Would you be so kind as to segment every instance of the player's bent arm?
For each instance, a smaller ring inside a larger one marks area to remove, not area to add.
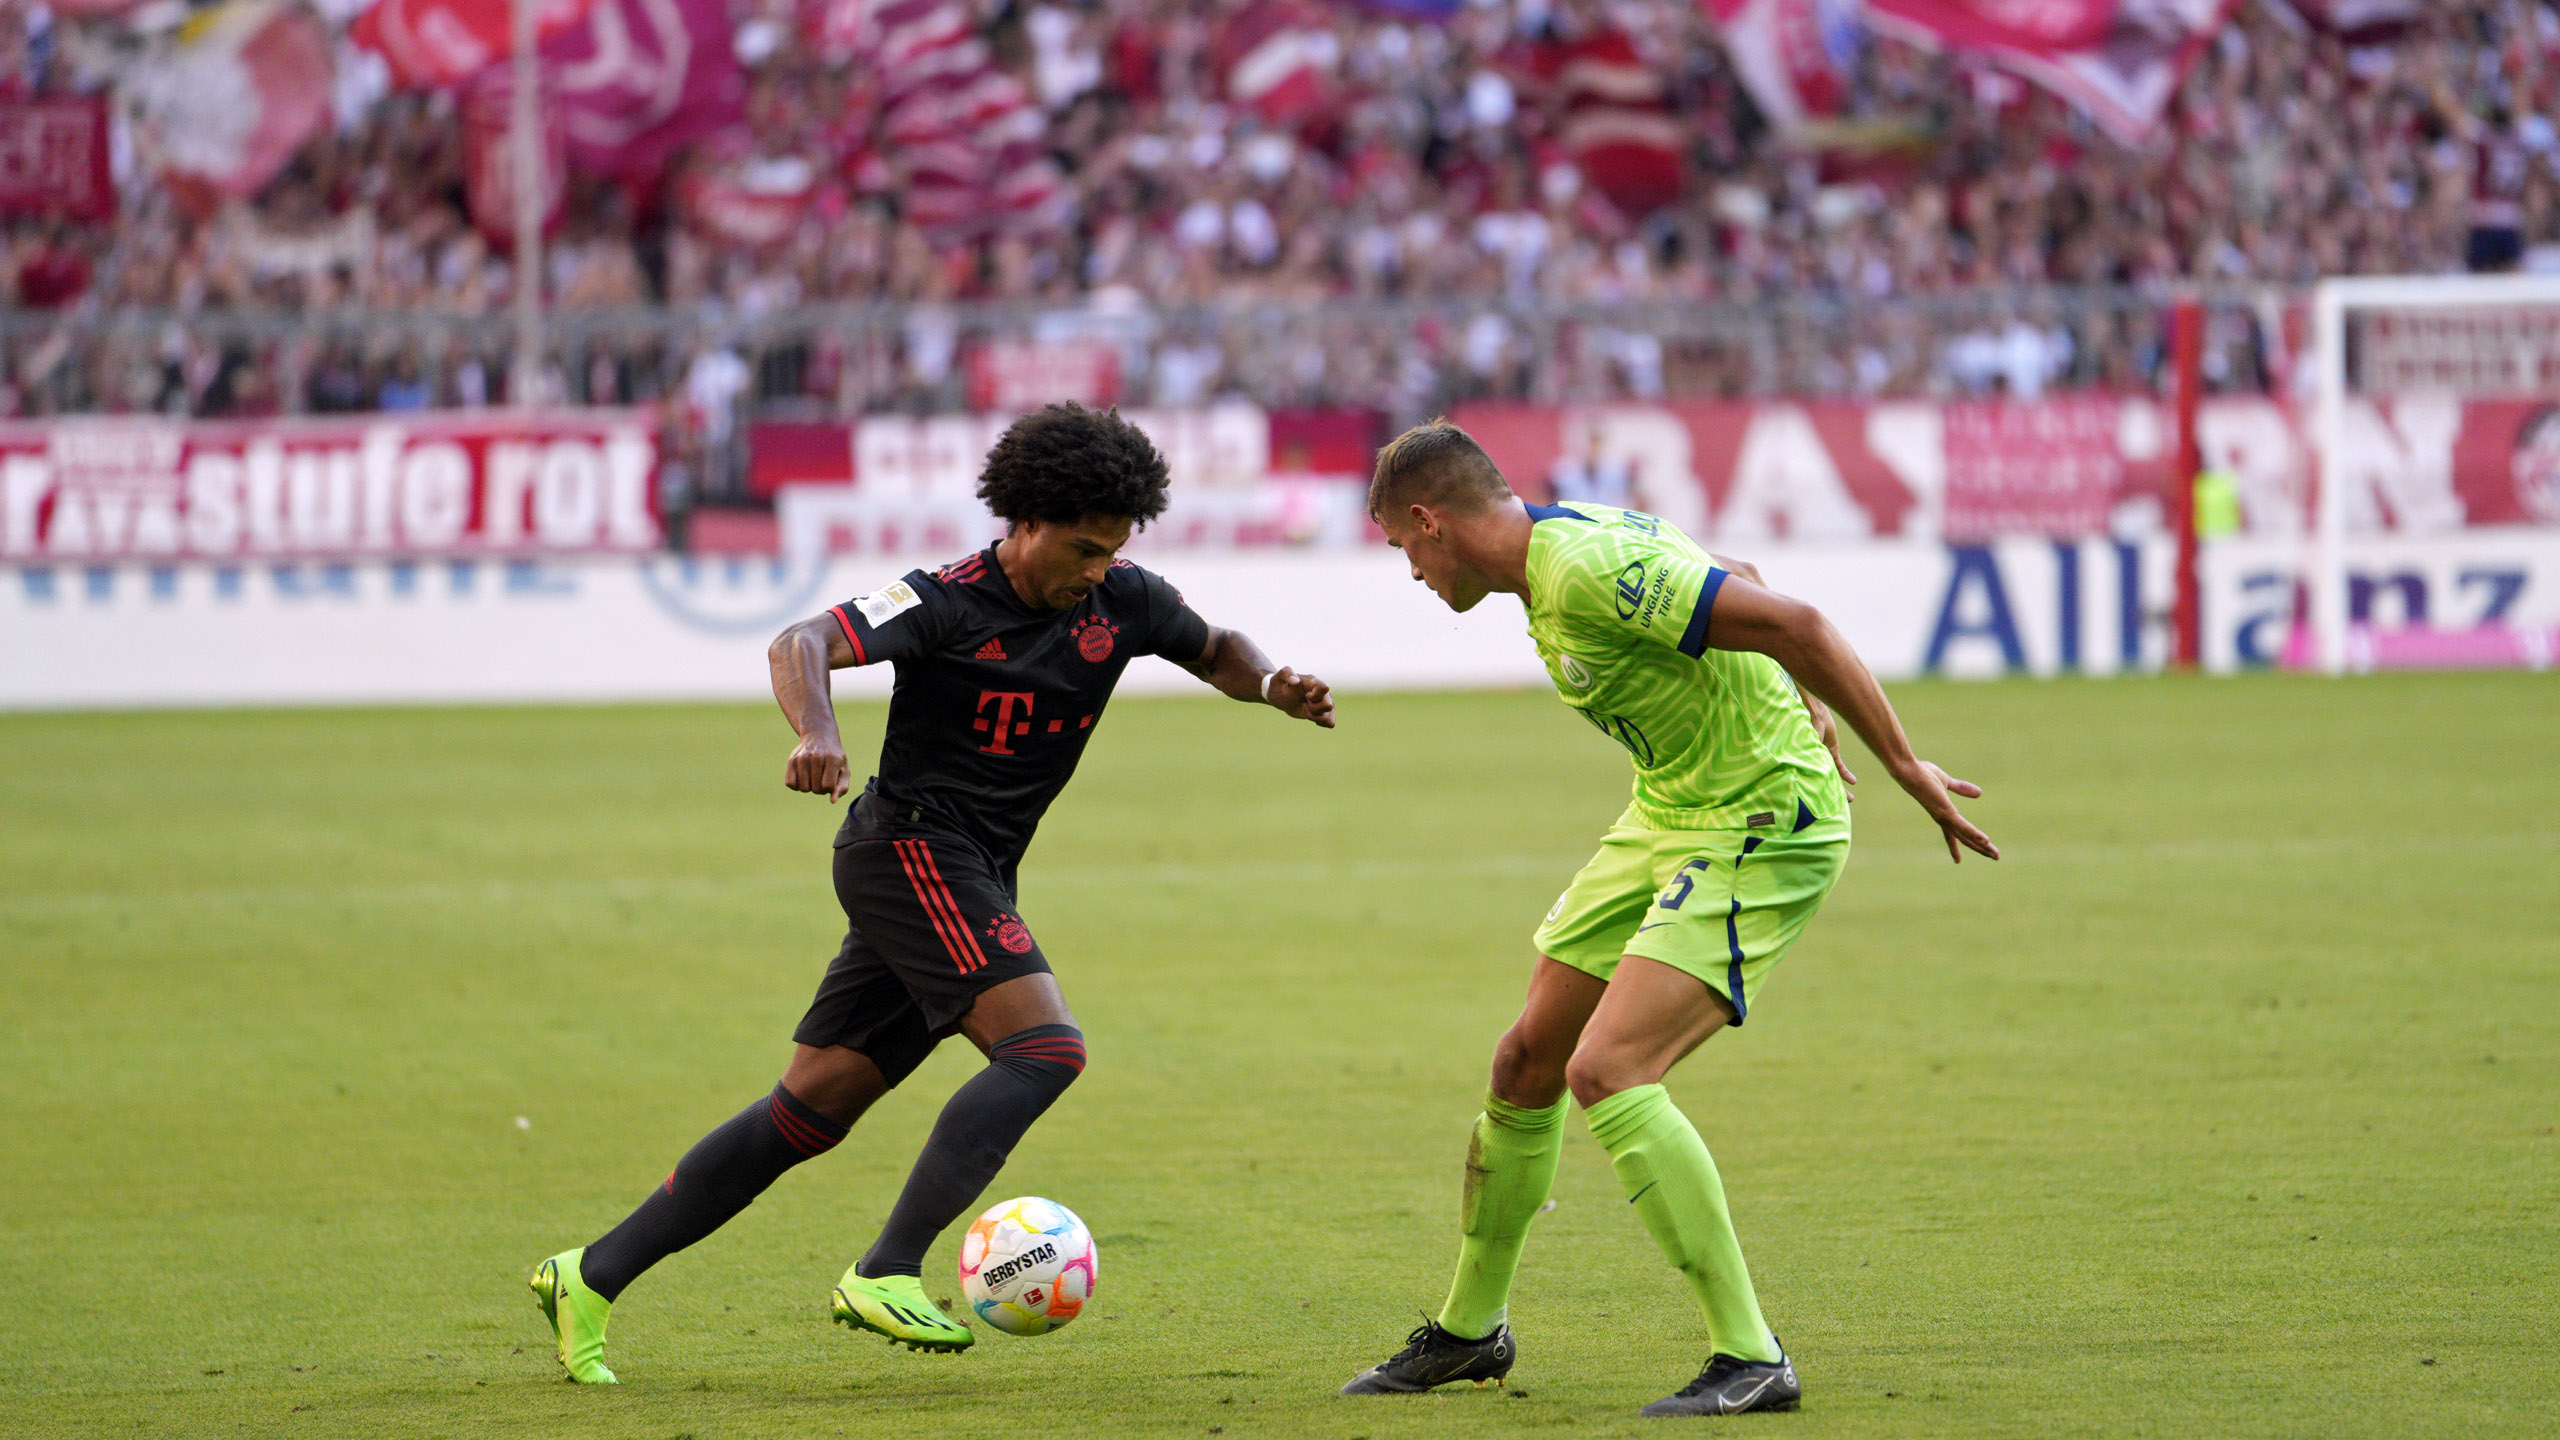
[[[855,653],[832,615],[822,615],[787,628],[768,646],[768,658],[775,698],[800,740],[786,763],[785,785],[788,789],[840,798],[849,790],[849,771],[832,706],[831,670],[855,664]]]
[[[1269,704],[1287,714],[1331,729],[1334,724],[1334,706],[1328,686],[1318,678],[1273,665],[1269,657],[1241,632],[1211,625],[1207,642],[1199,658],[1184,667],[1229,697],[1240,701]]]
[[[1960,846],[1996,860],[1999,852],[1987,836],[1959,813],[1952,796],[1979,797],[1981,788],[1949,776],[1941,768],[1914,755],[1896,714],[1871,673],[1831,622],[1811,605],[1772,592],[1735,573],[1717,590],[1709,616],[1705,643],[1717,649],[1755,652],[1770,656],[1808,692],[1824,702],[1856,731],[1896,780],[1942,827],[1952,857],[1960,860]]]
[[[1833,715],[1823,702],[1799,682],[1797,689],[1817,736],[1830,754],[1836,771],[1846,787],[1854,787],[1858,778],[1847,765],[1839,750],[1837,728]],[[1752,562],[1717,554],[1710,554],[1709,558],[1716,566],[1757,586],[1766,587],[1767,582]]]

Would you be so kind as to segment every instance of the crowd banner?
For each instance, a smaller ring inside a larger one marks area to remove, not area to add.
[[[2076,395],[2035,400],[1703,402],[1577,406],[1476,403],[1453,411],[1524,495],[1632,504],[1663,516],[1698,538],[1729,545],[1898,538],[1977,543],[2017,537],[2137,539],[2163,531],[2170,509],[2174,433],[2167,408],[2148,396]],[[2350,406],[2350,525],[2355,530],[2420,535],[2463,526],[2560,523],[2560,407],[2546,402],[2413,397]],[[936,523],[969,507],[985,455],[1014,414],[1001,409],[977,414],[869,417],[850,423],[757,426],[756,471],[765,492],[796,484],[827,492],[837,549],[898,549],[910,512]],[[1251,511],[1238,498],[1269,487],[1365,483],[1369,447],[1328,445],[1319,460],[1278,438],[1281,417],[1238,402],[1190,410],[1124,410],[1166,453],[1178,508],[1209,495],[1230,497],[1226,512]],[[2280,401],[2218,396],[2200,406],[2197,435],[2207,467],[2228,475],[2247,534],[2290,537],[2307,531],[2312,453],[2300,415]],[[1263,504],[1293,518],[1236,535],[1214,522],[1193,543],[1358,543],[1362,526],[1307,522],[1303,502]]]
[[[111,177],[108,107],[104,95],[0,98],[0,215],[60,216],[81,221],[101,221],[115,215],[116,197]]]
[[[2148,396],[2068,396],[2029,401],[1714,402],[1576,407],[1484,404],[1459,407],[1450,418],[1472,431],[1519,490],[1632,500],[1703,538],[1737,545],[1779,539],[1933,538],[1960,543],[2031,534],[2054,538],[2153,534],[2165,525],[2174,439],[2167,410]],[[2560,404],[2547,399],[2470,399],[2413,395],[2380,402],[2359,397],[2348,406],[2348,525],[2354,533],[2429,535],[2464,527],[2560,524]],[[2313,452],[2302,413],[2265,397],[2212,397],[2199,407],[2198,437],[2206,468],[2226,474],[2237,493],[2242,529],[2257,537],[2292,537],[2308,531]]]
[[[2163,409],[2149,398],[2077,397],[2033,402],[1715,402],[1577,407],[1462,405],[1450,418],[1474,434],[1517,489],[1638,504],[1702,538],[1741,546],[1778,540],[1846,541],[1888,537],[1981,541],[2003,536],[2083,537],[2158,527],[2171,441]]]
[[[624,410],[498,411],[352,417],[335,420],[202,422],[106,417],[0,424],[0,560],[75,562],[314,558],[392,555],[410,558],[648,551],[663,543],[655,496],[656,433],[644,413]]]

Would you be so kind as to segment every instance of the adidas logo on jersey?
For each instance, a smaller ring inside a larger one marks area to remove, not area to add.
[[[1004,661],[1008,658],[1002,647],[999,638],[990,638],[976,653],[974,658],[980,660]]]

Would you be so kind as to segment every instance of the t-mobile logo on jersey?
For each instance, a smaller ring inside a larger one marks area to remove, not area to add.
[[[1032,712],[1034,696],[1029,692],[982,691],[977,702],[973,728],[989,737],[987,743],[978,747],[982,752],[1000,755],[1016,754],[1009,744],[1012,737],[1027,734],[1031,729],[1029,717]],[[995,706],[995,713],[991,719],[986,713],[991,703]]]

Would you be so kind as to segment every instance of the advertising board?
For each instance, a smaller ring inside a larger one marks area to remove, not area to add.
[[[641,412],[603,409],[529,413],[491,411],[300,420],[204,422],[108,417],[0,424],[0,559],[78,562],[642,552],[662,544],[654,486],[657,456],[654,430]]]

